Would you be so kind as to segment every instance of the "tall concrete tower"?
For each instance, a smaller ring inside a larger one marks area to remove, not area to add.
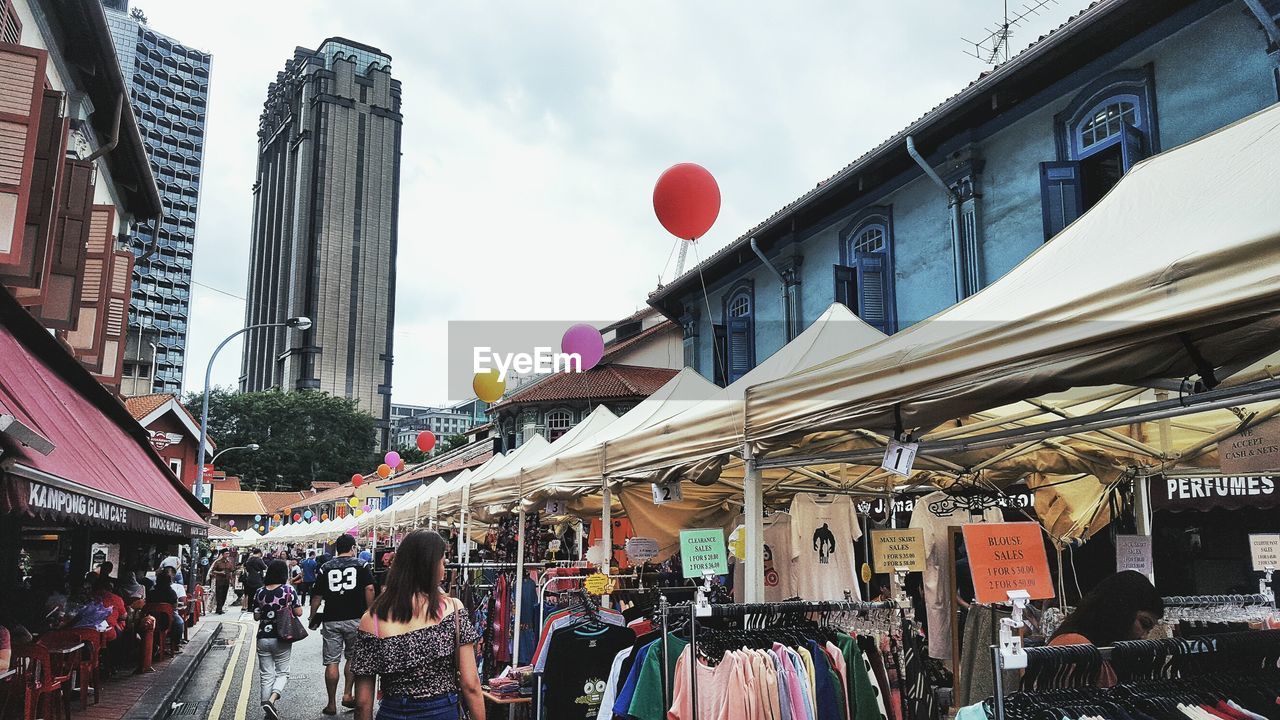
[[[259,153],[245,324],[276,323],[293,316],[309,316],[315,323],[306,333],[279,327],[256,329],[246,335],[241,375],[241,389],[318,390],[353,399],[378,421],[380,447],[387,447],[390,414],[402,115],[400,82],[391,77],[390,56],[373,47],[341,38],[327,38],[316,51],[299,47],[269,88],[258,132]]]

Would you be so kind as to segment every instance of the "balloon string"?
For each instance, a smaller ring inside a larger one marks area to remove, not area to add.
[[[715,364],[720,370],[727,385],[732,384],[728,377],[727,366],[727,358],[722,359],[716,351],[714,339],[714,325],[707,287],[705,281],[702,264],[697,248],[696,242],[691,242],[694,251],[696,264],[702,289],[703,296],[708,318],[708,323],[712,331],[712,353]],[[745,412],[734,412],[733,403],[729,403],[737,423],[740,435],[745,440]],[[726,326],[726,333],[725,352],[728,353],[730,342],[728,335],[728,329]],[[754,336],[750,339],[754,343]]]
[[[670,266],[672,258],[674,257],[676,250],[681,242],[685,242],[684,240],[677,238],[670,251],[667,259],[664,265],[659,278],[659,284],[661,287],[663,279],[666,277],[666,272]]]

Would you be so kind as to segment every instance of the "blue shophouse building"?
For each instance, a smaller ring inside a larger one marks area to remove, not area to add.
[[[889,334],[920,321],[994,282],[1099,200],[1133,164],[1146,157],[1199,138],[1280,100],[1280,0],[1100,0],[1028,49],[988,73],[668,285],[650,294],[649,303],[683,326],[685,364],[723,385],[736,379],[809,326],[833,301],[845,304],[867,322]],[[1116,237],[1115,243],[1159,243],[1159,237]]]

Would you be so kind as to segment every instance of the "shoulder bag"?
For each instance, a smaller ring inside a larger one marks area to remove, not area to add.
[[[455,629],[455,652],[453,653],[455,672],[455,677],[458,689],[457,696],[457,704],[458,718],[461,720],[467,720],[469,716],[463,701],[463,687],[461,669],[459,656],[461,652],[460,623],[459,614],[465,614],[459,609],[454,608],[453,617]]]
[[[302,622],[293,612],[294,608],[295,595],[292,586],[284,585],[287,589],[285,606],[282,610],[283,616],[277,619],[276,626],[276,636],[280,641],[292,643],[305,639],[308,635],[308,631]]]

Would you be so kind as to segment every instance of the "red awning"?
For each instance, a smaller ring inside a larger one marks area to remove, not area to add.
[[[47,455],[9,442],[0,472],[9,476],[9,500],[17,498],[18,503],[0,503],[36,515],[94,518],[109,526],[121,513],[112,506],[134,511],[127,524],[134,529],[150,529],[163,534],[204,534],[205,523],[197,511],[198,502],[180,483],[146,441],[145,431],[133,421],[123,407],[64,349],[2,290],[0,292],[0,413],[11,415],[52,442],[54,449]],[[14,493],[23,478],[29,486]],[[35,497],[48,498],[48,503],[31,502]],[[57,492],[42,492],[53,487]]]

